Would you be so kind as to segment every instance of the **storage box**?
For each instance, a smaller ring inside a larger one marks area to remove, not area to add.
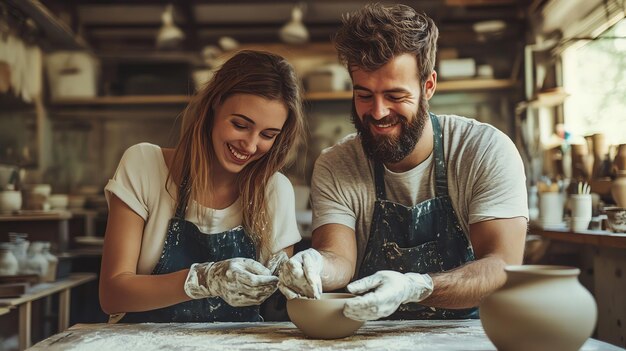
[[[305,87],[308,92],[320,92],[343,91],[351,90],[351,80],[347,69],[341,65],[337,64],[330,64],[322,66],[311,71],[305,76]]]
[[[438,77],[442,79],[449,79],[470,78],[476,76],[476,67],[475,60],[471,58],[467,58],[463,59],[453,59],[441,60],[439,64]]]

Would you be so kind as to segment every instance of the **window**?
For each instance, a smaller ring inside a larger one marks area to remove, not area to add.
[[[622,19],[599,36],[596,40],[585,42],[579,42],[565,50],[563,54],[563,79],[565,90],[571,95],[565,100],[564,117],[566,128],[575,135],[583,136],[595,133],[605,133],[608,144],[615,144],[626,143],[626,19]]]

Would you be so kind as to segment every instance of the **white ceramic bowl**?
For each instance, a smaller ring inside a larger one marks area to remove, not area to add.
[[[353,320],[343,315],[343,309],[346,301],[355,296],[347,293],[324,293],[319,300],[313,299],[304,299],[298,298],[287,301],[287,311],[290,319],[307,337],[317,339],[334,339],[343,338],[351,335],[362,326],[364,322]]]
[[[68,196],[69,195],[63,194],[53,194],[49,196],[48,201],[52,209],[67,209],[69,201]]]
[[[20,210],[22,205],[22,193],[18,190],[5,190],[0,192],[0,212],[10,212]]]
[[[83,209],[86,202],[86,196],[82,195],[69,195],[68,198],[68,207],[72,209]]]
[[[604,211],[607,215],[609,227],[615,232],[619,232],[621,233],[626,232],[626,208],[616,207],[604,207]]]

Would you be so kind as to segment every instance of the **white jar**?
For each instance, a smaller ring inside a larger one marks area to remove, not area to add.
[[[13,246],[12,250],[14,255],[17,260],[18,264],[18,274],[27,274],[26,269],[26,265],[28,257],[27,251],[30,244],[30,242],[25,239],[27,236],[26,234],[16,233],[10,233],[10,239]]]
[[[26,261],[25,270],[25,274],[36,274],[42,278],[45,277],[48,270],[48,261],[43,254],[44,243],[39,241],[31,243],[28,250],[28,256]]]
[[[17,260],[15,256],[12,251],[12,243],[2,243],[0,246],[0,276],[4,276],[15,275],[18,273],[19,265]]]

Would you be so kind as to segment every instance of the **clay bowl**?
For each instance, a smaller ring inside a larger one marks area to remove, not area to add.
[[[304,299],[298,298],[287,301],[287,311],[290,319],[307,337],[317,339],[334,339],[343,338],[351,335],[364,324],[362,321],[356,321],[342,315],[345,301],[355,296],[347,293],[324,293],[319,300],[313,299]]]
[[[605,207],[604,210],[607,216],[610,229],[615,232],[622,233],[626,232],[626,208],[616,207]]]

